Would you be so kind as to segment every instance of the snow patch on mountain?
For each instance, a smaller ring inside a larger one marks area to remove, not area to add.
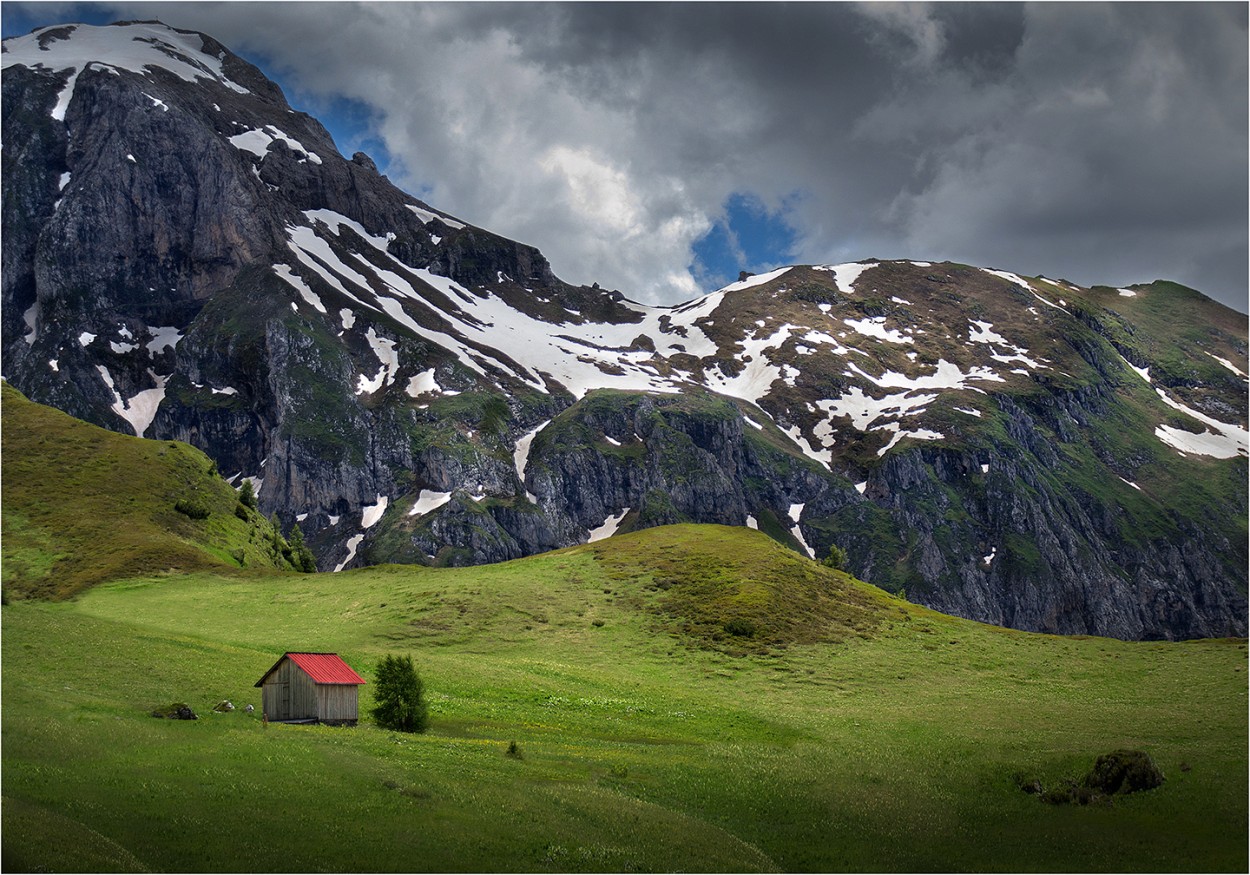
[[[1244,379],[1248,377],[1248,375],[1235,366],[1232,362],[1226,359],[1209,352],[1205,353],[1227,369],[1236,375]]]
[[[357,534],[350,538],[346,543],[348,550],[347,555],[334,569],[335,573],[341,572],[347,564],[353,560],[360,544],[364,538],[364,534]]]
[[[374,504],[362,507],[362,515],[361,524],[362,528],[368,529],[375,525],[380,521],[388,506],[389,502],[389,497],[379,493]]]
[[[885,328],[885,316],[878,317],[867,317],[858,320],[848,319],[842,319],[843,323],[847,325],[860,334],[875,339],[897,344],[909,344],[914,343],[914,339],[897,330]]]
[[[327,311],[321,299],[289,265],[280,263],[273,266],[273,270],[278,276],[296,289],[303,299],[321,313],[326,313]]]
[[[446,504],[452,498],[452,493],[424,489],[419,492],[417,499],[407,516],[421,516],[431,512]]]
[[[516,443],[514,449],[514,466],[519,480],[523,485],[525,480],[525,470],[533,439],[551,420],[547,420],[524,434]],[[527,491],[526,494],[532,503],[536,503],[537,499]]]
[[[146,346],[150,354],[156,355],[166,349],[174,349],[183,337],[181,333],[177,328],[172,326],[160,327],[148,326],[147,331],[150,339]]]
[[[1156,387],[1157,394],[1169,406],[1199,421],[1213,429],[1195,433],[1167,425],[1156,426],[1155,434],[1161,440],[1181,453],[1203,455],[1219,459],[1233,458],[1238,455],[1250,455],[1250,432],[1235,424],[1223,423],[1173,399],[1162,387]]]
[[[783,275],[793,268],[786,266],[766,273],[749,276],[744,279],[726,286],[718,290],[719,293],[732,292],[743,290],[765,284]]]
[[[276,141],[282,141],[295,152],[304,156],[307,161],[316,164],[321,164],[322,160],[317,154],[308,150],[297,140],[286,134],[274,125],[267,125],[262,128],[249,130],[227,138],[230,143],[238,149],[249,152],[263,159],[267,155],[270,145]]]
[[[187,82],[206,79],[241,93],[248,93],[247,89],[229,79],[223,72],[221,59],[204,51],[203,38],[197,33],[181,33],[162,24],[137,22],[106,26],[80,24],[40,28],[29,34],[4,40],[4,51],[0,58],[0,69],[17,65],[54,72],[72,71],[50,114],[54,119],[63,122],[74,93],[76,81],[83,71],[95,65],[113,72],[118,68],[146,76],[153,67],[167,70]]]
[[[865,263],[850,263],[835,265],[825,265],[813,266],[814,270],[828,271],[833,273],[835,282],[839,289],[848,294],[854,294],[854,284],[864,272],[878,266],[879,262],[869,262]]]
[[[129,423],[138,437],[142,437],[151,424],[164,397],[168,376],[160,376],[148,369],[148,374],[158,385],[154,388],[140,391],[128,399],[124,399],[116,387],[111,374],[104,365],[96,365],[96,369],[115,399],[110,409]]]
[[[381,366],[377,374],[372,378],[366,378],[363,374],[358,376],[356,395],[376,393],[383,385],[391,385],[394,381],[399,368],[398,354],[395,349],[395,341],[378,335],[372,326],[367,330],[366,338],[375,355],[379,359]]]
[[[610,537],[615,534],[621,522],[631,509],[630,507],[625,507],[617,515],[607,517],[602,524],[594,529],[588,531],[588,535],[587,542],[590,543]]]
[[[445,215],[432,212],[410,204],[405,206],[414,213],[423,224],[428,224],[432,221],[437,220],[450,227],[457,230],[465,228],[465,224]]]
[[[806,503],[790,504],[788,515],[794,524],[790,530],[790,533],[796,540],[810,558],[815,558],[815,551],[807,544],[800,527],[800,517]]]

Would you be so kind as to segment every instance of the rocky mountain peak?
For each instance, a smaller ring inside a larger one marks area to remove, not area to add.
[[[562,283],[538,250],[473,226],[399,191],[362,152],[346,160],[318,121],[289,107],[276,85],[209,37],[150,22],[46,28],[4,42],[3,375],[30,397],[120,432],[185,440],[206,451],[235,483],[252,480],[263,510],[308,533],[326,571],[374,560],[461,565],[506,559],[660,523],[694,521],[753,526],[811,556],[842,545],[856,574],[944,610],[1023,628],[1147,637],[1245,633],[1247,346],[1243,319],[1194,291],[1166,283],[1107,289],[953,263],[882,261],[777,267],[675,307],[644,307],[618,292]]]

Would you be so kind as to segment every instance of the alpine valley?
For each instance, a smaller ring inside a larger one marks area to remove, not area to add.
[[[236,486],[250,478],[263,514],[304,530],[324,572],[384,563],[460,566],[493,563],[675,522],[749,526],[812,558],[842,547],[853,575],[943,612],[1018,629],[1142,639],[1244,636],[1247,630],[1247,318],[1192,290],[1163,280],[1122,288],[1081,286],[990,267],[866,258],[853,264],[781,266],[675,307],[642,306],[620,292],[562,283],[539,251],[459,220],[396,189],[363,152],[345,159],[317,120],[291,108],[276,84],[208,36],[146,21],[109,26],[64,25],[3,41],[3,378],[31,399],[116,432],[193,444]]]

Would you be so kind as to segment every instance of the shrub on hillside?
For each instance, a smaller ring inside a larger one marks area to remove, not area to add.
[[[830,568],[837,570],[844,570],[848,560],[847,554],[845,550],[834,543],[830,547],[828,556],[822,560],[822,564]]]
[[[244,479],[239,490],[239,502],[245,506],[254,510],[257,510],[257,501],[253,485],[251,480]]]
[[[199,520],[206,519],[210,514],[209,509],[199,502],[192,499],[179,499],[174,506],[176,511],[185,515],[192,519]]]
[[[410,657],[386,655],[377,667],[374,695],[376,704],[371,711],[376,723],[383,728],[407,732],[424,732],[428,724],[428,712],[423,693],[423,684],[416,672]]]

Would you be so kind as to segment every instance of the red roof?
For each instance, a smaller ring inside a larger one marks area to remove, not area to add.
[[[352,669],[335,653],[287,652],[274,665],[254,686],[261,687],[268,676],[281,664],[283,659],[289,658],[318,684],[328,684],[361,685],[367,682]]]

